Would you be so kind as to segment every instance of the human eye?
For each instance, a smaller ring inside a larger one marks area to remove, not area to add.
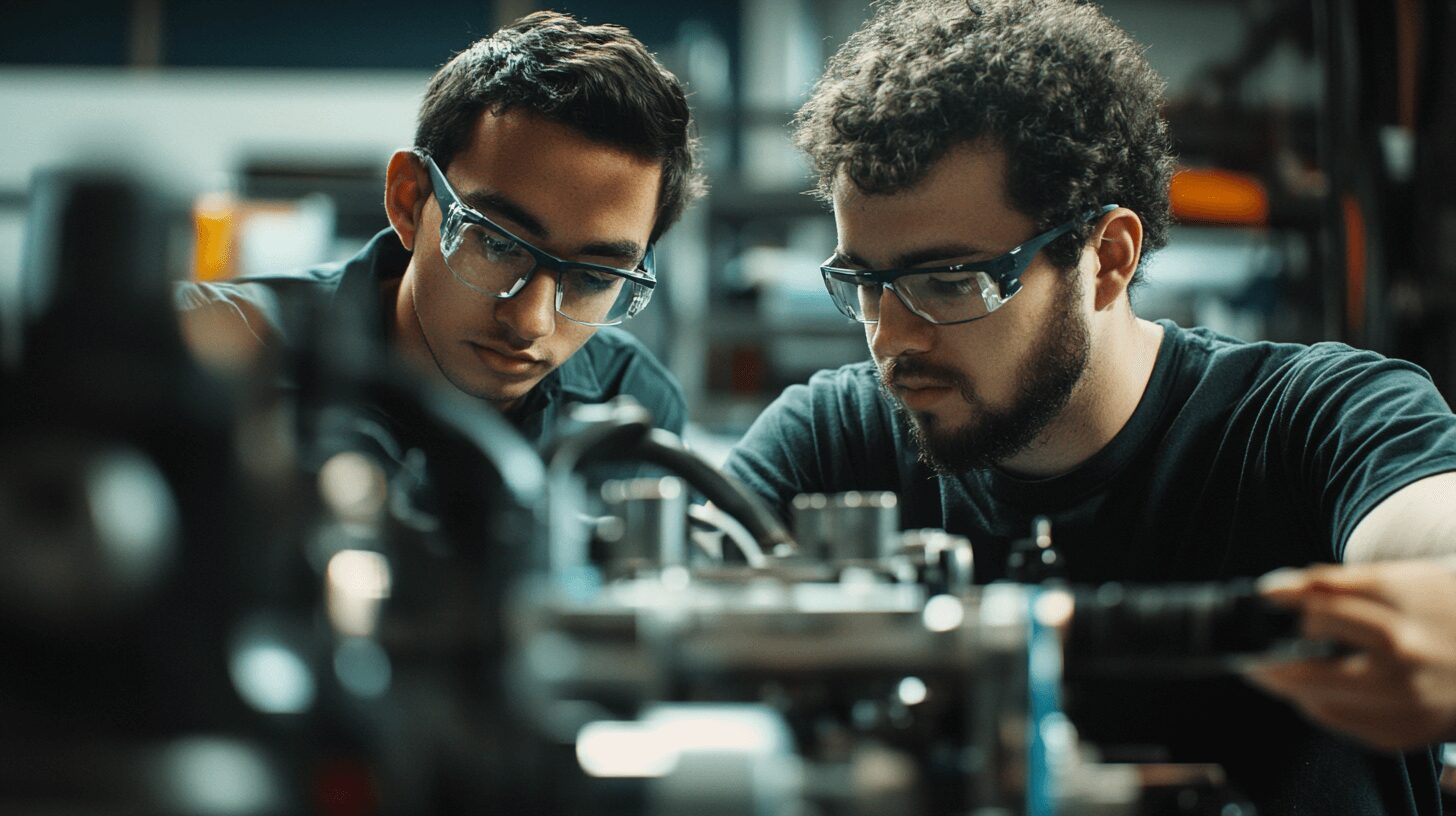
[[[929,272],[921,277],[922,284],[929,293],[939,297],[955,297],[976,294],[980,293],[978,283],[973,273],[956,271]]]
[[[514,259],[525,253],[519,243],[507,237],[484,230],[479,230],[479,246],[482,253],[487,260],[493,263],[499,263]]]
[[[567,283],[573,290],[585,294],[595,294],[610,291],[619,286],[623,279],[619,276],[605,271],[582,268],[569,268],[565,274]]]

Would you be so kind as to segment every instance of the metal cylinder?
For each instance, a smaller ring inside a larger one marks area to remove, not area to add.
[[[793,499],[792,512],[796,538],[803,554],[808,558],[830,562],[859,561],[876,561],[893,554],[898,546],[896,535],[899,526],[898,497],[892,492],[852,492],[837,494],[803,494]]]
[[[682,479],[669,477],[606,481],[602,487],[602,496],[609,514],[621,522],[601,536],[606,549],[604,553],[607,568],[612,571],[637,567],[684,565],[686,561],[687,546],[686,527],[688,492]]]

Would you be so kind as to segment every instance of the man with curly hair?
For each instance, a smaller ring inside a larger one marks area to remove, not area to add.
[[[793,495],[886,489],[898,493],[903,528],[939,527],[972,539],[980,581],[1004,578],[1011,543],[1027,536],[1035,516],[1050,516],[1069,579],[1078,583],[1212,581],[1257,576],[1285,566],[1449,555],[1456,542],[1456,420],[1423,370],[1337,344],[1244,343],[1210,331],[1139,319],[1128,298],[1150,254],[1168,240],[1170,140],[1158,110],[1164,88],[1130,37],[1092,6],[1063,0],[906,0],[887,4],[834,56],[796,121],[796,142],[809,156],[836,217],[838,245],[820,270],[830,295],[844,314],[864,324],[871,360],[818,374],[781,395],[736,447],[726,468],[787,515]],[[1219,762],[1262,813],[1439,813],[1438,764],[1433,749],[1379,753],[1329,734],[1235,677],[1211,682],[1111,682],[1086,688],[1073,717],[1095,743],[1157,742],[1176,760]],[[1456,713],[1412,682],[1405,708],[1445,717],[1456,739]],[[1390,668],[1366,655],[1342,668],[1367,675]]]
[[[314,299],[367,313],[363,322],[423,376],[449,385],[502,411],[530,441],[548,440],[562,405],[630,396],[650,410],[659,426],[680,433],[687,414],[681,388],[632,335],[613,327],[645,308],[657,282],[652,246],[703,190],[690,113],[682,85],[625,28],[587,24],[563,14],[538,11],[472,44],[434,74],[420,106],[414,146],[395,152],[388,164],[384,202],[390,225],[349,261],[309,270],[185,287],[178,293],[190,342],[205,350],[221,336],[261,345],[296,342],[309,331],[299,305]]]

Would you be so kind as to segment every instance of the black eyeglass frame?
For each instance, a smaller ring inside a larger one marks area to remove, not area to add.
[[[425,150],[415,149],[414,153],[423,162],[431,179],[432,189],[441,208],[442,218],[440,230],[441,250],[447,266],[457,281],[474,292],[497,299],[509,299],[521,291],[543,266],[557,272],[556,312],[565,318],[577,324],[595,327],[617,325],[640,313],[648,304],[656,284],[655,265],[655,245],[649,242],[641,263],[633,270],[592,263],[566,260],[546,252],[463,203],[432,157]],[[448,258],[458,246],[466,223],[474,223],[495,232],[514,242],[532,256],[534,263],[530,270],[520,277],[509,292],[499,293],[486,291],[468,282],[450,266]],[[616,276],[643,287],[634,292],[626,314],[616,321],[600,323],[579,320],[559,311],[563,294],[560,273],[569,268]],[[450,244],[452,236],[456,244]]]
[[[878,285],[888,288],[909,311],[934,325],[954,325],[972,322],[990,316],[1022,289],[1021,277],[1039,251],[1080,224],[1095,219],[1117,208],[1118,204],[1107,204],[1031,238],[1000,256],[992,259],[937,267],[898,268],[875,270],[850,269],[830,266],[833,256],[820,267],[826,288],[838,309],[852,320],[867,325],[878,324],[878,319],[870,320],[857,317],[834,294],[831,281],[837,280],[857,286]],[[990,293],[987,287],[982,286],[982,297],[987,309],[985,314],[959,320],[939,321],[912,305],[894,284],[898,279],[916,275],[965,273],[983,275],[998,287],[998,293]]]

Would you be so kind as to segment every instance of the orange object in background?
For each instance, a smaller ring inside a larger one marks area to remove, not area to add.
[[[212,194],[199,197],[193,208],[195,235],[193,278],[199,281],[210,281],[233,277],[233,257],[235,203],[231,197],[223,194]]]
[[[1346,327],[1355,332],[1363,332],[1365,324],[1366,250],[1366,231],[1364,215],[1358,200],[1354,195],[1346,194],[1341,201],[1344,224],[1346,272]]]
[[[1170,201],[1174,217],[1182,222],[1249,225],[1266,225],[1269,218],[1269,200],[1267,191],[1259,178],[1250,175],[1215,169],[1183,169],[1174,174],[1170,184]]]
[[[331,259],[335,230],[334,204],[326,197],[316,193],[293,200],[242,199],[229,193],[217,192],[198,196],[192,208],[195,238],[191,276],[198,281],[224,280],[247,274],[269,273],[300,268]]]

